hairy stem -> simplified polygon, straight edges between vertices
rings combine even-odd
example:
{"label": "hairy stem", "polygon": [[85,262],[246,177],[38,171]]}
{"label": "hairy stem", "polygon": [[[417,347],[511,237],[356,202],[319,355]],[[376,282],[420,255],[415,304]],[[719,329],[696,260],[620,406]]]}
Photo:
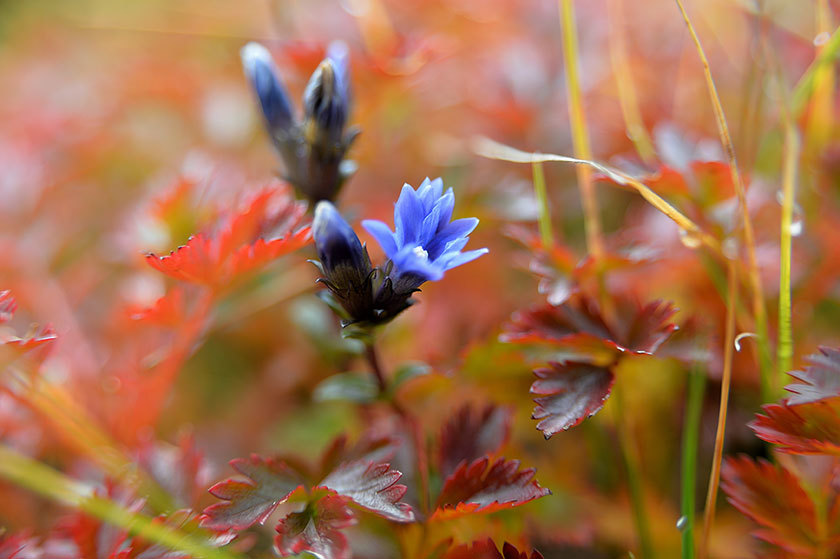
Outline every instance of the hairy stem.
{"label": "hairy stem", "polygon": [[727,261],[727,290],[724,349],[724,364],[721,385],[721,391],[719,412],[712,467],[708,487],[704,513],[703,533],[699,545],[699,558],[703,559],[707,557],[711,527],[714,517],[719,484],[726,422],[733,361],[735,330],[735,315],[738,279],[736,262],[731,259]]}
{"label": "hairy stem", "polygon": [[705,79],[712,105],[722,145],[727,156],[732,183],[735,190],[742,221],[741,226],[748,259],[748,278],[751,289],[751,300],[757,337],[759,365],[761,373],[762,394],[765,400],[771,399],[771,362],[766,309],[764,305],[764,294],[761,282],[755,247],[754,233],[746,202],[746,188],[740,173],[730,132],[718,93],[711,72],[709,63],[699,38],[681,0],[675,0],[686,24],[702,64]]}

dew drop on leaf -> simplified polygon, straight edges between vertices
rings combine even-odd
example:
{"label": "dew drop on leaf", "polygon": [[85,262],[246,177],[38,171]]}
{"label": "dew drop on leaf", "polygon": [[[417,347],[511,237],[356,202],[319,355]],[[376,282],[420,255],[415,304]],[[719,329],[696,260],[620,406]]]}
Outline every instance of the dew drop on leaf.
{"label": "dew drop on leaf", "polygon": [[688,526],[688,520],[687,516],[683,515],[678,518],[678,519],[676,523],[676,528],[681,532],[685,530]]}

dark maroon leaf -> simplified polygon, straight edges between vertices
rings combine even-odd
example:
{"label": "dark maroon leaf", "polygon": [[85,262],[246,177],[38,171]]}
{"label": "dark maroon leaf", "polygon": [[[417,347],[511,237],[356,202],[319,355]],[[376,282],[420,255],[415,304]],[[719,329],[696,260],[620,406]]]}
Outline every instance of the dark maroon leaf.
{"label": "dark maroon leaf", "polygon": [[467,404],[460,408],[444,425],[441,432],[438,458],[441,477],[446,478],[462,463],[469,463],[485,455],[494,453],[505,443],[509,435],[511,414],[508,409],[490,405],[480,411]]}
{"label": "dark maroon leaf", "polygon": [[364,459],[344,464],[327,476],[319,485],[351,499],[356,504],[363,508],[386,518],[399,522],[413,522],[414,514],[410,505],[400,502],[407,489],[404,485],[396,484],[403,475],[398,471],[390,468],[390,464],[377,464]]}
{"label": "dark maroon leaf", "polygon": [[611,369],[578,362],[559,363],[551,362],[548,367],[535,370],[538,379],[532,384],[531,394],[541,396],[534,400],[537,404],[531,418],[541,420],[536,427],[548,438],[558,432],[577,425],[585,419],[600,411],[609,395],[615,379]]}
{"label": "dark maroon leaf", "polygon": [[289,515],[279,522],[276,528],[278,534],[275,541],[276,547],[281,556],[293,555],[307,552],[320,559],[349,559],[351,555],[347,540],[341,530],[354,524],[355,518],[352,511],[348,506],[349,499],[322,488],[314,492],[307,506],[303,511]]}
{"label": "dark maroon leaf", "polygon": [[450,518],[472,513],[486,513],[518,506],[551,493],[548,489],[541,487],[534,479],[535,469],[531,468],[520,470],[520,462],[516,460],[507,460],[500,458],[491,465],[488,457],[483,457],[469,464],[464,463],[452,474],[447,478],[437,502],[433,517],[438,518]]}
{"label": "dark maroon leaf", "polygon": [[280,503],[288,499],[291,493],[303,485],[301,475],[283,461],[271,458],[265,459],[253,453],[249,459],[236,459],[229,462],[233,468],[248,479],[242,480],[231,478],[218,483],[210,488],[210,493],[226,502],[213,504],[205,510],[201,525],[206,528],[217,530],[242,530],[258,522],[264,522]]}
{"label": "dark maroon leaf", "polygon": [[502,341],[521,343],[537,343],[550,344],[566,350],[581,358],[589,357],[594,361],[600,361],[605,348],[615,352],[626,352],[638,354],[652,354],[678,327],[669,321],[676,311],[670,303],[655,301],[643,307],[632,301],[622,301],[617,306],[613,325],[608,324],[602,316],[595,301],[585,295],[579,294],[569,298],[562,306],[547,305],[515,313],[501,337]]}

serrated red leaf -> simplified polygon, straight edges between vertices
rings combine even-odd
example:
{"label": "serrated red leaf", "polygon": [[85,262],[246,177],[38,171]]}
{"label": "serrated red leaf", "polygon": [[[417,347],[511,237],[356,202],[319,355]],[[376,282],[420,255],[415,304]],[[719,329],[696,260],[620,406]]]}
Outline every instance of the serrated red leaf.
{"label": "serrated red leaf", "polygon": [[293,201],[288,188],[266,188],[256,195],[244,211],[234,215],[215,235],[200,233],[190,238],[186,244],[163,256],[152,254],[147,255],[147,262],[157,270],[179,280],[203,285],[216,289],[223,289],[242,277],[275,259],[298,249],[308,243],[311,237],[309,226],[299,227],[305,212],[305,204]]}
{"label": "serrated red leaf", "polygon": [[290,514],[278,523],[276,530],[278,534],[275,540],[275,547],[281,556],[295,555],[306,552],[320,559],[350,559],[351,553],[346,538],[341,530],[356,523],[352,510],[348,506],[349,499],[326,490],[320,490],[323,494],[310,501],[304,511]]}
{"label": "serrated red leaf", "polygon": [[655,301],[642,307],[635,302],[623,301],[618,306],[614,325],[609,325],[602,316],[595,301],[587,296],[579,294],[569,298],[564,304],[558,306],[546,305],[515,313],[501,337],[503,341],[521,343],[545,343],[565,349],[583,358],[590,356],[600,356],[604,348],[615,351],[639,354],[652,354],[678,327],[669,321],[676,311],[670,303]]}
{"label": "serrated red leaf", "polygon": [[793,394],[779,404],[769,404],[762,407],[764,414],[758,414],[750,426],[762,440],[778,445],[780,451],[797,454],[829,454],[840,455],[840,350],[820,347],[820,353],[809,356],[807,360],[812,365],[801,370],[788,373],[799,381],[785,387]]}
{"label": "serrated red leaf", "polygon": [[468,404],[460,408],[444,425],[441,431],[438,456],[438,464],[441,476],[445,478],[455,471],[461,463],[470,463],[484,455],[496,452],[507,440],[510,430],[511,413],[509,409],[490,405],[481,410],[476,409]]}
{"label": "serrated red leaf", "polygon": [[129,307],[126,312],[130,319],[141,321],[160,326],[172,328],[182,325],[188,320],[184,290],[178,286],[170,290],[167,294],[159,298],[149,307]]}
{"label": "serrated red leaf", "polygon": [[320,482],[319,486],[333,491],[352,500],[355,504],[369,511],[391,520],[399,522],[414,522],[414,513],[410,505],[400,502],[407,490],[406,486],[397,483],[402,476],[400,472],[391,468],[389,464],[378,464],[363,459],[343,464]]}
{"label": "serrated red leaf", "polygon": [[[51,326],[42,327],[34,326],[22,337],[0,330],[0,344],[6,351],[0,353],[4,360],[8,359],[13,360],[30,351],[46,345],[56,339],[57,335]],[[8,290],[2,290],[0,294],[0,326],[12,319],[17,309],[17,302]]]}
{"label": "serrated red leaf", "polygon": [[589,417],[600,411],[609,395],[615,380],[613,372],[608,368],[577,362],[557,363],[552,361],[547,368],[541,368],[534,371],[538,379],[531,385],[531,394],[541,396],[534,400],[537,404],[531,418],[540,420],[536,427],[548,438],[558,432],[574,427]]}
{"label": "serrated red leaf", "polygon": [[280,503],[284,502],[296,490],[304,484],[301,475],[283,461],[270,458],[266,459],[254,454],[248,459],[234,459],[230,463],[233,468],[248,479],[242,480],[231,478],[215,484],[209,491],[216,497],[225,501],[206,507],[201,522],[202,527],[218,531],[235,530],[243,530],[256,523],[263,523]]}
{"label": "serrated red leaf", "polygon": [[474,541],[472,544],[465,544],[451,548],[444,556],[444,559],[543,559],[542,554],[534,549],[530,556],[525,552],[520,552],[516,547],[509,543],[505,542],[501,553],[491,539]]}
{"label": "serrated red leaf", "polygon": [[779,451],[794,454],[831,454],[840,456],[840,397],[833,399],[792,406],[785,403],[764,405],[762,408],[766,415],[757,414],[755,420],[749,424],[758,437],[767,442],[777,445]]}
{"label": "serrated red leaf", "polygon": [[[817,557],[819,553],[828,552],[830,543],[819,536],[815,505],[794,475],[786,469],[763,460],[756,462],[747,457],[727,459],[723,467],[721,487],[734,507],[757,523],[761,527],[754,532],[754,536],[781,548],[799,558]],[[821,556],[834,557],[838,549],[833,551]]]}
{"label": "serrated red leaf", "polygon": [[437,501],[433,517],[438,519],[455,517],[473,513],[487,513],[518,506],[551,493],[548,489],[541,487],[534,479],[535,469],[531,468],[520,470],[520,462],[516,460],[507,460],[500,458],[491,465],[488,457],[483,457],[469,464],[464,463],[446,479],[440,495]]}

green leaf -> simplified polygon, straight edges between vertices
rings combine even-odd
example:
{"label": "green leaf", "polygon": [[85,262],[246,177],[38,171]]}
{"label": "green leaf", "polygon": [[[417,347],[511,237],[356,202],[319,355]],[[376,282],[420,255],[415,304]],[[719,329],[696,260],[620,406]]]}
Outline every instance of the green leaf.
{"label": "green leaf", "polygon": [[378,387],[374,379],[369,373],[347,372],[334,375],[321,382],[316,388],[313,397],[318,402],[339,400],[362,404],[373,402],[378,397]]}
{"label": "green leaf", "polygon": [[389,391],[393,394],[397,392],[403,385],[418,377],[425,376],[432,373],[432,369],[427,363],[416,361],[404,363],[397,368],[395,372],[392,380],[389,386]]}

